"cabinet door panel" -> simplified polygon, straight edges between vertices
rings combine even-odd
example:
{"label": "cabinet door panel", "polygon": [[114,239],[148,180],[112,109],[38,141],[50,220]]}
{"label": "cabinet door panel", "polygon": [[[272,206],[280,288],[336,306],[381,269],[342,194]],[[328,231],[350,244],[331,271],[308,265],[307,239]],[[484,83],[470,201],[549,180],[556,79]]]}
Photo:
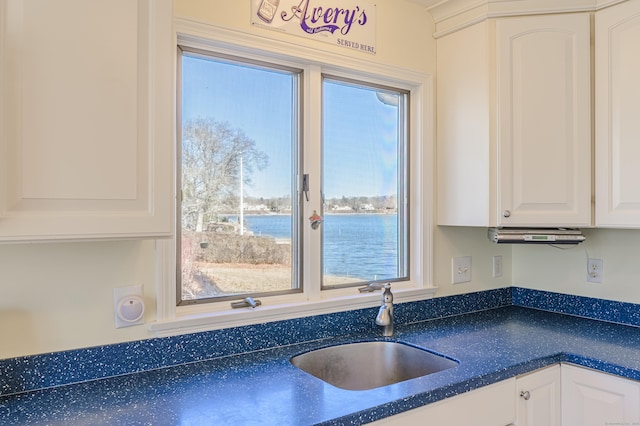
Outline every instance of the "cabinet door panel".
{"label": "cabinet door panel", "polygon": [[[498,175],[500,211],[498,215],[501,225],[588,225],[590,221],[591,192],[590,183],[590,23],[588,14],[501,19],[496,22],[497,45],[498,115],[499,160]],[[509,211],[510,215],[503,215],[502,211]]]}
{"label": "cabinet door panel", "polygon": [[515,418],[515,407],[513,401],[513,397],[515,390],[515,379],[509,379],[470,392],[459,395],[374,422],[373,425],[424,426],[438,425],[457,426],[496,426],[511,425]]}
{"label": "cabinet door panel", "polygon": [[[21,47],[20,51],[21,73],[17,78],[20,82],[17,101],[21,106],[21,118],[17,136],[20,141],[19,177],[22,181],[21,196],[26,199],[35,200],[93,199],[102,200],[134,199],[136,195],[137,146],[138,86],[137,66],[138,12],[137,3],[125,0],[107,3],[93,2],[37,2],[27,1],[23,3]],[[64,21],[71,21],[74,25],[61,25],[56,16],[61,9],[65,11]],[[111,25],[118,20],[118,31],[113,31]]]}
{"label": "cabinet door panel", "polygon": [[600,426],[608,424],[640,424],[640,383],[605,374],[571,366],[562,365],[563,426]]}
{"label": "cabinet door panel", "polygon": [[490,103],[489,99],[491,79],[489,61],[492,51],[487,33],[490,29],[489,23],[483,22],[451,34],[438,40],[437,59],[437,121],[438,225],[488,226],[491,219],[489,215],[493,205],[490,176],[493,163],[490,150]]}
{"label": "cabinet door panel", "polygon": [[54,2],[27,0],[8,0],[0,5],[0,64],[0,86],[4,94],[0,110],[0,241],[170,235],[172,213],[170,209],[173,126],[172,68],[174,51],[171,32],[172,7],[170,1],[128,0],[58,0]]}
{"label": "cabinet door panel", "polygon": [[560,365],[556,365],[518,378],[516,393],[518,397],[517,408],[517,424],[520,426],[560,426],[562,421],[561,412],[561,380]]}
{"label": "cabinet door panel", "polygon": [[596,226],[640,227],[640,191],[638,165],[640,158],[640,121],[637,116],[640,106],[640,84],[638,80],[640,73],[640,56],[637,49],[640,44],[640,2],[635,0],[597,12],[595,20],[596,90]]}

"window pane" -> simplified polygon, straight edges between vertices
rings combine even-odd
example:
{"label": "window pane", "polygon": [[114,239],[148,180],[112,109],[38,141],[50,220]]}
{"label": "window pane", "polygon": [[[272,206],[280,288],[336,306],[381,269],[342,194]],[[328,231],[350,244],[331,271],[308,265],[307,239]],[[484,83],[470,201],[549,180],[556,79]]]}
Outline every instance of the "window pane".
{"label": "window pane", "polygon": [[323,286],[328,287],[360,283],[364,281],[385,281],[407,279],[407,221],[405,217],[407,196],[405,138],[405,108],[407,95],[403,92],[351,83],[325,77],[323,84],[323,185],[324,198],[323,249]]}
{"label": "window pane", "polygon": [[182,194],[179,248],[180,252],[181,286],[178,297],[180,302],[214,298],[236,298],[254,294],[290,291],[298,286],[294,272],[297,262],[292,238],[296,232],[297,216],[293,186],[295,147],[297,76],[294,72],[184,51],[181,58],[182,127],[181,132],[181,182]]}

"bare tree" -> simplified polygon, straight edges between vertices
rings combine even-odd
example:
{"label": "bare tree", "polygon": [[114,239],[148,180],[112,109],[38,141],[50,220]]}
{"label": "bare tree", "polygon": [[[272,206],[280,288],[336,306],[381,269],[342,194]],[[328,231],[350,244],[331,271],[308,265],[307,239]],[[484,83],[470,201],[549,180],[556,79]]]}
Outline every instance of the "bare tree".
{"label": "bare tree", "polygon": [[242,158],[243,168],[243,179],[245,184],[251,184],[251,174],[255,168],[261,171],[268,163],[267,154],[256,149],[256,142],[248,137],[239,129],[232,129],[228,122],[219,122],[211,118],[190,120],[183,125],[182,134],[182,221],[185,228],[202,232],[204,223],[213,220],[220,211],[236,209],[239,196],[240,163]]}

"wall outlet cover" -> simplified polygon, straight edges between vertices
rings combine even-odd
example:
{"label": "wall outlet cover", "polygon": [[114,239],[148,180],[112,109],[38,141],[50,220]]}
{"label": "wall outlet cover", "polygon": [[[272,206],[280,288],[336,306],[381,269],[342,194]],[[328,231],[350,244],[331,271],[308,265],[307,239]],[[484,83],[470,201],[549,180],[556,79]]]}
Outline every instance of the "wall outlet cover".
{"label": "wall outlet cover", "polygon": [[603,260],[601,259],[589,258],[587,268],[587,281],[594,283],[602,283],[603,275]]}

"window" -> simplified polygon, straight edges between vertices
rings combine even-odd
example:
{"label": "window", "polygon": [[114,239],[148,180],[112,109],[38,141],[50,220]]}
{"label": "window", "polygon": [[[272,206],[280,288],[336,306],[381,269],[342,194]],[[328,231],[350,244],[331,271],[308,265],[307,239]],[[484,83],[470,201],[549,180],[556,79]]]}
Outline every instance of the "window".
{"label": "window", "polygon": [[323,239],[322,243],[323,289],[377,281],[394,281],[408,278],[407,192],[406,163],[408,156],[405,146],[407,125],[406,107],[408,94],[402,90],[386,88],[325,76],[323,80],[323,107],[322,168],[324,211]]}
{"label": "window", "polygon": [[295,180],[299,164],[298,107],[300,71],[223,56],[215,56],[195,50],[181,49],[181,91],[180,172],[181,204],[178,214],[180,218],[180,236],[177,240],[179,270],[178,303],[182,304],[299,291],[299,204],[296,198]]}
{"label": "window", "polygon": [[[185,304],[264,296],[302,291],[305,246],[299,213],[309,198],[308,182],[321,181],[322,202],[317,225],[311,226],[310,240],[321,237],[322,250],[308,261],[322,265],[321,288],[325,290],[366,284],[373,281],[394,281],[408,279],[408,183],[406,171],[407,91],[328,75],[322,75],[322,123],[321,158],[305,158],[297,153],[312,152],[300,146],[300,116],[302,71],[275,65],[183,48],[181,54],[180,210],[180,237],[177,241],[179,271],[178,304]],[[318,162],[320,173],[308,173],[301,165]],[[303,184],[297,189],[298,176]]]}
{"label": "window", "polygon": [[[356,288],[372,281],[392,282],[396,302],[424,299],[434,292],[430,271],[433,181],[432,82],[428,75],[293,45],[273,43],[266,39],[207,28],[208,39],[201,39],[203,28],[178,20],[180,50],[178,56],[177,194],[175,239],[158,242],[158,322],[149,327],[160,335],[225,327],[358,308],[378,303],[380,293],[360,293]],[[250,296],[262,302],[260,309],[232,309],[230,304]]]}

